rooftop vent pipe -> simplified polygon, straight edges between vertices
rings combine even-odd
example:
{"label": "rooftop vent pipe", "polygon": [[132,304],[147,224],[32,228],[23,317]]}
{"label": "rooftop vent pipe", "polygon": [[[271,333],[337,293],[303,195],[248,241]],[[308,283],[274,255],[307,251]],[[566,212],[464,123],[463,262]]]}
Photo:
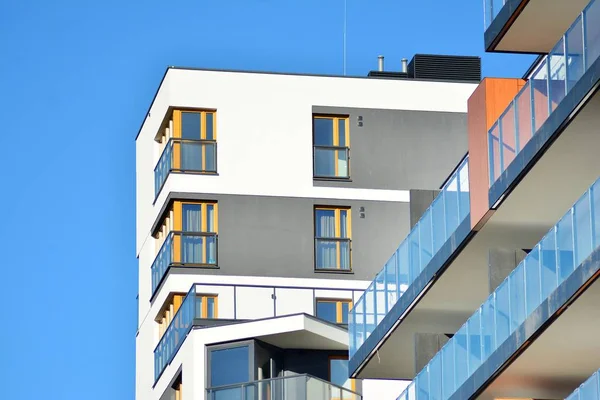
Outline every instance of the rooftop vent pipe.
{"label": "rooftop vent pipe", "polygon": [[406,58],[402,58],[401,61],[401,72],[403,73],[407,73],[408,67],[408,60]]}
{"label": "rooftop vent pipe", "polygon": [[379,72],[383,72],[384,70],[384,57],[383,55],[379,55],[378,58],[378,70]]}

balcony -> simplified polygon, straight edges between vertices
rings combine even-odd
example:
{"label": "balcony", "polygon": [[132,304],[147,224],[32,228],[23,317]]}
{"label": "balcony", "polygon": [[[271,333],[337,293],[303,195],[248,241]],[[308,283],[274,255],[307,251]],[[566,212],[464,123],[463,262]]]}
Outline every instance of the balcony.
{"label": "balcony", "polygon": [[575,380],[581,381],[591,373],[590,368],[597,368],[595,356],[586,360],[585,353],[595,354],[599,347],[596,340],[600,331],[597,308],[600,286],[593,284],[600,271],[600,179],[591,187],[529,253],[525,258],[421,371],[399,399],[410,400],[422,398],[456,399],[481,398],[564,398]]}
{"label": "balcony", "polygon": [[[465,158],[448,180],[438,195],[368,288],[354,306],[349,315],[350,355],[350,369],[352,377],[359,377],[360,370],[368,364],[376,350],[390,358],[400,357],[398,348],[394,346],[388,350],[382,351],[383,341],[394,332],[402,317],[422,295],[432,280],[438,276],[452,255],[465,239],[470,229],[469,212],[470,208],[468,168],[468,158]],[[384,378],[407,378],[391,375],[384,361],[380,367],[388,371],[375,371],[372,375]]]}
{"label": "balcony", "polygon": [[192,267],[213,268],[217,268],[217,255],[218,235],[215,233],[193,232],[170,232],[162,246],[151,267],[152,279],[152,294],[154,295],[157,289],[160,285],[170,267]]}
{"label": "balcony", "polygon": [[211,388],[207,389],[207,400],[318,400],[362,400],[362,396],[352,391],[307,374],[290,376],[256,381],[240,384]]}
{"label": "balcony", "polygon": [[577,16],[587,4],[589,0],[484,0],[484,7],[485,47],[487,51],[527,53],[549,53],[553,46]]}
{"label": "balcony", "polygon": [[184,173],[216,173],[217,158],[216,149],[216,141],[212,140],[198,140],[176,139],[172,138],[168,142],[154,170],[155,180],[155,196],[158,196],[168,176],[171,172]]}

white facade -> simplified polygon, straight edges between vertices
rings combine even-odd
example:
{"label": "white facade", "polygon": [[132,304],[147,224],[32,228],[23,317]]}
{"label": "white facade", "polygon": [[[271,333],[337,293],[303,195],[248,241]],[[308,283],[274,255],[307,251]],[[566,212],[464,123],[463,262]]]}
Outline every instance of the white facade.
{"label": "white facade", "polygon": [[[465,113],[467,100],[476,85],[460,83],[268,74],[256,73],[168,69],[136,140],[136,194],[137,232],[136,247],[139,263],[139,317],[136,341],[136,396],[138,400],[159,400],[178,372],[184,370],[183,399],[205,399],[204,345],[234,338],[255,337],[249,324],[197,329],[192,331],[158,381],[154,381],[154,350],[159,341],[159,328],[155,321],[170,293],[184,293],[197,283],[197,292],[218,295],[219,319],[262,319],[301,313],[314,314],[316,298],[332,298],[356,301],[370,282],[353,280],[204,275],[200,270],[187,274],[169,274],[151,301],[151,266],[157,254],[157,240],[151,236],[151,228],[168,199],[169,193],[200,193],[382,201],[407,203],[410,195],[407,190],[382,190],[313,186],[312,123],[312,106],[348,107]],[[157,198],[154,186],[154,169],[161,155],[161,146],[154,140],[172,108],[218,109],[218,176],[170,174]],[[365,382],[363,388],[365,400],[384,399],[384,391],[391,398],[402,390],[404,382],[389,382],[383,386],[376,382]],[[306,330],[306,321],[300,317],[274,322],[279,330],[293,329],[296,322],[299,330]],[[347,348],[348,336],[335,332],[340,348]],[[270,323],[264,321],[261,328]]]}

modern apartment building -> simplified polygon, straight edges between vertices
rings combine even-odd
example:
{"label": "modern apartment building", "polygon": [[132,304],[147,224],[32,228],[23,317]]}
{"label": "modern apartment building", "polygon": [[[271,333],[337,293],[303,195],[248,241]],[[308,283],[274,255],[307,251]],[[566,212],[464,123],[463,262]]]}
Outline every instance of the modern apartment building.
{"label": "modern apartment building", "polygon": [[348,379],[348,313],[383,264],[443,184],[448,170],[453,170],[467,152],[467,101],[480,80],[480,61],[475,57],[417,56],[399,72],[373,71],[369,77],[316,76],[236,71],[221,71],[168,67],[136,139],[137,171],[137,252],[139,263],[139,319],[136,340],[136,397],[141,400],[266,399],[394,399],[407,383],[397,381]]}
{"label": "modern apartment building", "polygon": [[600,0],[485,0],[485,44],[487,51],[536,53],[540,55],[522,79],[483,79],[468,101],[468,159],[458,171],[450,172],[447,184],[386,262],[363,296],[356,301],[349,315],[350,375],[356,379],[412,379],[410,386],[397,397],[402,400],[529,399],[599,399],[600,391],[597,371],[600,367],[600,283],[596,280],[600,273],[600,136],[598,132],[600,124]]}

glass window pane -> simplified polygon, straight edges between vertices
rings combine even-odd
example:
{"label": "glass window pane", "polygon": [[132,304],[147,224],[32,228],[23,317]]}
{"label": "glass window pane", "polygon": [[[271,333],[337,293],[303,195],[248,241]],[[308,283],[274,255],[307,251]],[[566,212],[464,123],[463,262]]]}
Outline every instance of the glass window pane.
{"label": "glass window pane", "polygon": [[176,143],[175,148],[176,152],[179,148],[180,156],[180,169],[186,171],[203,171],[202,161],[203,155],[203,145],[198,142],[183,142],[181,143]]}
{"label": "glass window pane", "polygon": [[210,232],[215,232],[214,221],[214,206],[213,204],[209,204],[205,207],[207,207],[207,231]]}
{"label": "glass window pane", "polygon": [[182,204],[182,228],[184,232],[202,232],[202,205],[198,204]]}
{"label": "glass window pane", "polygon": [[540,267],[540,249],[537,245],[528,255],[524,261],[525,265],[525,278],[526,286],[525,290],[526,294],[526,315],[530,314],[541,304],[541,283],[540,278],[541,274]]}
{"label": "glass window pane", "polygon": [[210,370],[210,383],[211,387],[235,384],[242,383],[250,381],[249,360],[249,350],[248,346],[242,346],[231,348],[211,351]]}
{"label": "glass window pane", "polygon": [[212,112],[208,112],[205,114],[206,122],[206,128],[205,139],[208,140],[214,140],[214,115]]}
{"label": "glass window pane", "polygon": [[583,54],[583,40],[582,19],[578,18],[574,24],[566,34],[567,56],[566,60],[567,64],[568,78],[568,85],[567,90],[570,90],[581,77],[584,71]]}
{"label": "glass window pane", "polygon": [[196,140],[201,140],[201,114],[198,112],[182,112],[181,117],[181,138],[185,139]]}
{"label": "glass window pane", "polygon": [[507,279],[498,288],[496,291],[495,301],[496,321],[496,347],[502,344],[507,338],[510,332],[510,322],[509,317],[510,309],[509,288]]}
{"label": "glass window pane", "polygon": [[342,302],[342,313],[341,318],[342,324],[348,324],[348,320],[350,305],[348,302]]}
{"label": "glass window pane", "polygon": [[348,210],[346,210],[342,209],[341,211],[340,209],[340,237],[343,238],[348,238]]}
{"label": "glass window pane", "polygon": [[559,284],[573,272],[574,266],[573,230],[572,217],[572,212],[568,212],[558,223],[556,232],[557,238],[558,263],[559,277]]}
{"label": "glass window pane", "polygon": [[203,308],[204,298],[201,296],[197,296],[195,299],[195,303],[194,308],[195,312],[194,313],[194,318],[204,318],[203,313]]}
{"label": "glass window pane", "polygon": [[315,209],[315,219],[316,237],[328,237],[330,238],[335,237],[335,210],[331,209]]}
{"label": "glass window pane", "polygon": [[212,172],[216,172],[216,145],[211,143],[203,143],[204,150],[205,164],[204,171]]}
{"label": "glass window pane", "polygon": [[329,301],[317,301],[316,313],[318,318],[325,320],[332,323],[337,323],[336,303]]}
{"label": "glass window pane", "polygon": [[333,146],[333,119],[329,118],[314,118],[314,144],[318,146]]}
{"label": "glass window pane", "polygon": [[349,145],[346,142],[346,119],[338,119],[338,146],[344,147]]}
{"label": "glass window pane", "polygon": [[216,318],[215,298],[213,297],[207,297],[207,313],[206,318],[212,319]]}
{"label": "glass window pane", "polygon": [[339,162],[336,159],[336,153],[337,151],[333,149],[315,148],[314,153],[314,161],[315,163],[314,168],[314,172],[315,176],[330,177],[336,177],[336,162]]}
{"label": "glass window pane", "polygon": [[583,262],[590,254],[592,250],[591,213],[590,210],[590,193],[588,192],[574,205],[574,228],[575,236],[574,241],[576,246],[575,251],[575,265],[577,266]]}
{"label": "glass window pane", "polygon": [[339,177],[347,177],[349,176],[348,167],[348,154],[346,150],[335,150],[336,154],[337,154],[336,158],[337,166],[337,171],[336,176]]}
{"label": "glass window pane", "polygon": [[338,269],[338,248],[339,246],[341,251],[340,243],[338,241],[323,239],[317,239],[315,244],[316,246],[316,269]]}

